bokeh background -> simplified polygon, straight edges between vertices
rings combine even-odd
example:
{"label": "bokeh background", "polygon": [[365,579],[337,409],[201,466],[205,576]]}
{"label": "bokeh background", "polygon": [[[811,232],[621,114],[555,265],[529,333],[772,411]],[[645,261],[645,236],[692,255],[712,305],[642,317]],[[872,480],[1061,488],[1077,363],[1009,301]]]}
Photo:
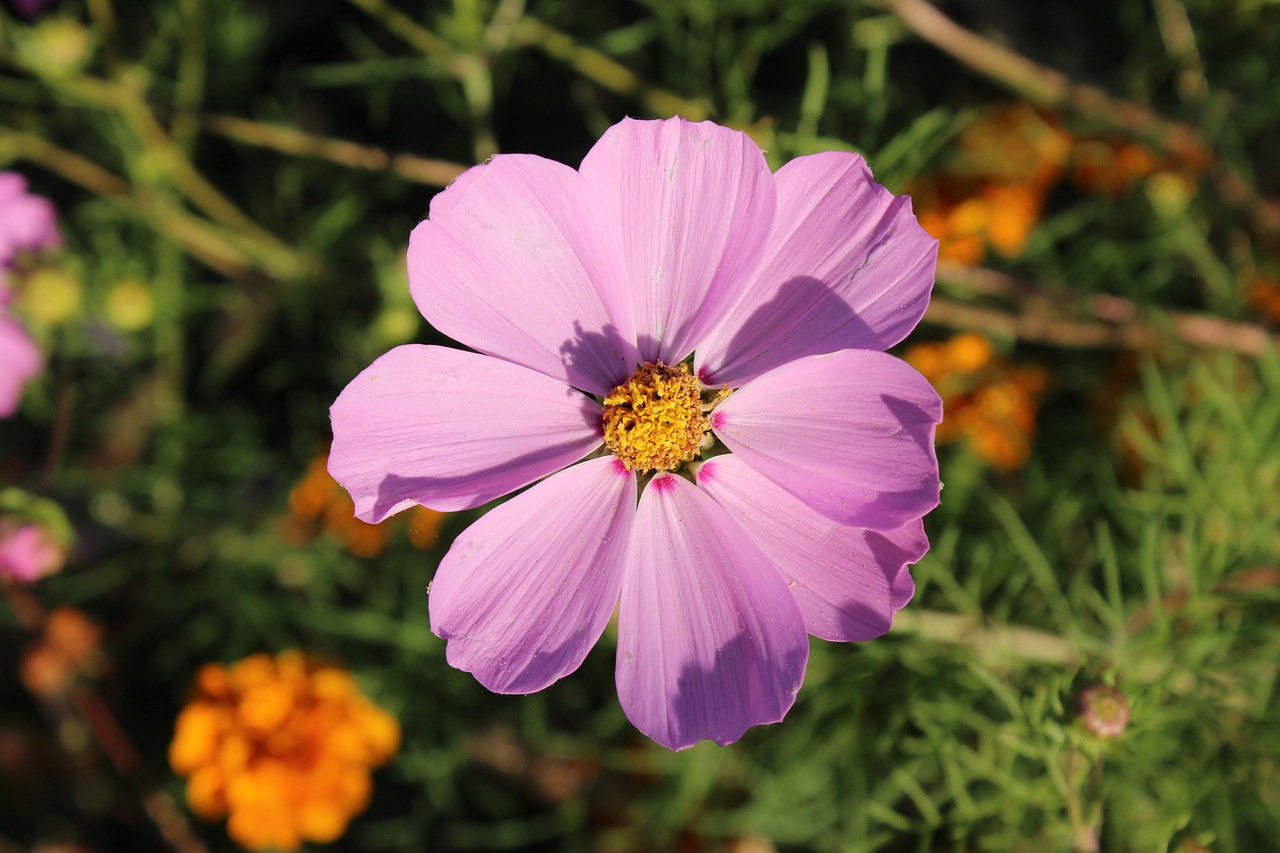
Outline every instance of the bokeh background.
{"label": "bokeh background", "polygon": [[[54,539],[71,529],[62,570],[28,585],[0,578],[0,852],[216,851],[281,846],[271,805],[296,777],[234,778],[217,725],[195,719],[236,684],[264,687],[267,722],[279,696],[340,696],[348,751],[379,770],[334,773],[308,788],[337,820],[324,831],[338,850],[805,851],[1266,851],[1280,838],[1280,381],[1280,6],[1271,0],[600,0],[7,0],[0,8],[0,163],[56,205],[65,246],[28,257],[8,275],[16,312],[39,342],[48,365],[0,430],[0,480],[6,511],[39,509]],[[618,118],[678,115],[727,123],[753,135],[775,167],[800,154],[836,148],[864,153],[881,183],[914,196],[917,215],[942,244],[936,297],[920,329],[899,349],[940,388],[949,412],[939,434],[944,502],[926,521],[934,548],[913,570],[918,593],[886,638],[844,647],[815,640],[805,686],[784,724],[754,729],[737,745],[667,753],[632,730],[615,700],[611,633],[575,675],[532,697],[497,697],[449,666],[426,620],[426,587],[451,538],[479,514],[414,512],[374,527],[350,519],[350,502],[324,472],[330,403],[347,381],[381,352],[403,342],[444,342],[413,310],[403,269],[407,236],[435,193],[464,168],[499,151],[530,152],[572,164]],[[230,824],[217,817],[217,785],[251,784],[261,811]]]}

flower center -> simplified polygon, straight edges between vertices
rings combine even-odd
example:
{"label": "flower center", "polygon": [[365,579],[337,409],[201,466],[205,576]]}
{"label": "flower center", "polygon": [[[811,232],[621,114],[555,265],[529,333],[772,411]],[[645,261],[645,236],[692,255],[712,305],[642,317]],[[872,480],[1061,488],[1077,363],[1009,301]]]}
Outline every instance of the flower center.
{"label": "flower center", "polygon": [[671,470],[699,455],[704,435],[710,428],[710,420],[704,412],[701,383],[684,364],[669,366],[660,361],[643,364],[632,376],[612,390],[604,399],[604,440],[607,447],[629,469],[644,473],[654,470]]}

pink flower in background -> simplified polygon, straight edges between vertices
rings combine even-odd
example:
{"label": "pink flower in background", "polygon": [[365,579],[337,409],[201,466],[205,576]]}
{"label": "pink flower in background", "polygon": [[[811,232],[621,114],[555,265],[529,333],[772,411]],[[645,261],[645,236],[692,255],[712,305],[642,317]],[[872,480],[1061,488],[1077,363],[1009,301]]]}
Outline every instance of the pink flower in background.
{"label": "pink flower in background", "polygon": [[0,519],[0,577],[7,577],[22,583],[31,583],[45,576],[60,571],[65,561],[65,550],[42,524],[22,523],[12,519]]}
{"label": "pink flower in background", "polygon": [[10,0],[11,4],[17,13],[23,17],[30,19],[35,17],[44,7],[52,5],[58,0]]}
{"label": "pink flower in background", "polygon": [[502,155],[465,173],[431,202],[430,217],[413,232],[408,257],[411,294],[430,324],[479,353],[423,345],[398,346],[356,377],[334,403],[330,470],[354,497],[357,516],[373,523],[418,503],[443,512],[471,509],[534,483],[459,535],[432,582],[429,603],[432,630],[447,641],[447,660],[499,693],[534,693],[577,669],[618,606],[617,687],[624,711],[641,732],[675,750],[705,739],[730,744],[753,725],[779,721],[793,704],[807,665],[809,634],[840,642],[882,635],[915,590],[906,567],[928,550],[921,518],[938,504],[940,484],[933,440],[942,402],[920,374],[883,350],[901,341],[923,316],[932,286],[937,243],[918,226],[908,201],[877,185],[860,156],[835,151],[795,159],[773,174],[747,135],[715,125],[674,120],[621,122],[599,139],[578,170],[532,155]]}
{"label": "pink flower in background", "polygon": [[48,200],[27,193],[25,179],[16,173],[0,172],[0,418],[10,417],[16,410],[25,384],[43,369],[43,359],[38,349],[25,330],[9,313],[8,308],[12,295],[5,279],[21,254],[39,251],[62,244],[54,208]]}
{"label": "pink flower in background", "polygon": [[61,245],[61,236],[57,227],[56,211],[48,200],[28,193],[26,181],[21,175],[10,172],[0,172],[0,270],[8,270],[22,251],[33,252]]}
{"label": "pink flower in background", "polygon": [[43,368],[43,359],[38,349],[22,326],[10,317],[4,309],[0,306],[0,418],[6,418],[14,414],[17,409],[25,384],[40,373]]}

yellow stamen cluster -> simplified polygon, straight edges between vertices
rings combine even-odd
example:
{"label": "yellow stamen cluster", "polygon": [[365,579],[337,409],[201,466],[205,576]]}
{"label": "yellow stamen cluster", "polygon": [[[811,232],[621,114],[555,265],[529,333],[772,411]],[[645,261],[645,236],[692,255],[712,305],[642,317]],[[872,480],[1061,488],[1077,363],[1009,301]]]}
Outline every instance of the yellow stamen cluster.
{"label": "yellow stamen cluster", "polygon": [[655,470],[670,470],[698,456],[704,435],[710,428],[710,421],[703,409],[702,384],[684,364],[670,366],[659,361],[644,364],[628,379],[613,389],[604,399],[604,439],[607,447],[628,469],[643,473]]}
{"label": "yellow stamen cluster", "polygon": [[286,652],[273,659],[260,653],[229,667],[208,664],[197,675],[197,694],[179,715],[168,757],[172,768],[188,778],[187,798],[192,810],[208,821],[228,815],[228,834],[243,847],[253,850],[295,851],[304,841],[329,843],[343,834],[350,819],[366,807],[371,791],[370,769],[386,762],[398,748],[401,730],[393,717],[374,705],[360,692],[350,674],[336,667],[316,665],[297,652]]}

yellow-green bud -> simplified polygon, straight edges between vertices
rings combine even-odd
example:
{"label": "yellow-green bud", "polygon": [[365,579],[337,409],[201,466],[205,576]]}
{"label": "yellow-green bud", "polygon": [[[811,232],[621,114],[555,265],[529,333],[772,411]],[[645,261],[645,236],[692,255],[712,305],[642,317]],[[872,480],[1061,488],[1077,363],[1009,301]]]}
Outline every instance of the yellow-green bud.
{"label": "yellow-green bud", "polygon": [[106,319],[112,325],[123,332],[136,332],[149,327],[154,318],[154,301],[150,288],[145,284],[135,279],[126,279],[113,284],[106,294],[103,307]]}
{"label": "yellow-green bud", "polygon": [[18,311],[37,325],[48,327],[59,325],[77,314],[82,305],[82,287],[78,279],[64,268],[53,266],[42,266],[35,269],[25,276],[19,288],[20,292],[16,305]]}

